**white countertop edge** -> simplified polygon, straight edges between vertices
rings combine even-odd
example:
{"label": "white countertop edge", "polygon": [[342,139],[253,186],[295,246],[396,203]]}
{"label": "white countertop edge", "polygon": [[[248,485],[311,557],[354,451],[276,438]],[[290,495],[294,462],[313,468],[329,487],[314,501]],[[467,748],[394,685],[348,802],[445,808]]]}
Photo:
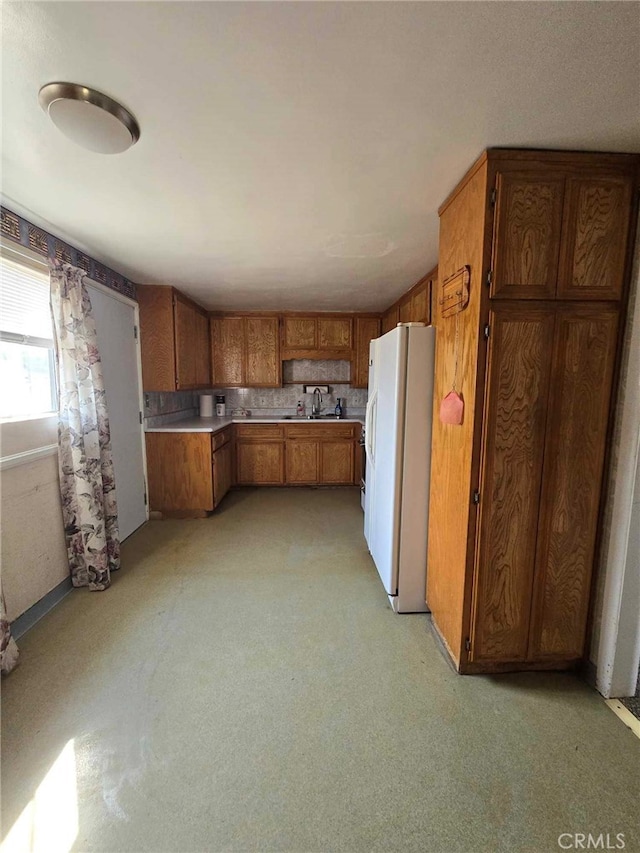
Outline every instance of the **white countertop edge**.
{"label": "white countertop edge", "polygon": [[162,432],[167,433],[191,433],[196,432],[215,433],[234,423],[247,423],[256,424],[279,423],[289,424],[296,423],[364,423],[364,418],[347,418],[335,419],[331,418],[305,419],[274,417],[240,417],[210,418],[192,417],[170,423],[165,425],[145,428],[146,433]]}

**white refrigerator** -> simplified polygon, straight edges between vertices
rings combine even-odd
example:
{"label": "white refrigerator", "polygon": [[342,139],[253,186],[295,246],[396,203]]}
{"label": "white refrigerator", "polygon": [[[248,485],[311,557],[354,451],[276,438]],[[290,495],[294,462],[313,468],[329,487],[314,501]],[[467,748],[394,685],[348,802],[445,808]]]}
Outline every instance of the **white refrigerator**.
{"label": "white refrigerator", "polygon": [[421,324],[401,324],[370,344],[369,392],[365,426],[366,472],[365,509],[365,539],[393,609],[397,613],[427,611],[425,601],[428,518],[435,342],[435,328]]}

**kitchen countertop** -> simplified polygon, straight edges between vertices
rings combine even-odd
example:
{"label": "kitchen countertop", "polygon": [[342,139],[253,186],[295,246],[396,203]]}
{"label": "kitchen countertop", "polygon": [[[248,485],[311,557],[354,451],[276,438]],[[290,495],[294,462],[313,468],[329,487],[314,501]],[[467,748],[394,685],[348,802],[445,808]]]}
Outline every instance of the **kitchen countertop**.
{"label": "kitchen countertop", "polygon": [[253,417],[220,417],[204,418],[196,416],[176,421],[165,425],[145,428],[145,432],[187,433],[196,432],[215,433],[234,423],[250,423],[254,424],[283,423],[364,423],[364,418],[323,418],[311,419],[307,418],[263,417],[259,416]]}

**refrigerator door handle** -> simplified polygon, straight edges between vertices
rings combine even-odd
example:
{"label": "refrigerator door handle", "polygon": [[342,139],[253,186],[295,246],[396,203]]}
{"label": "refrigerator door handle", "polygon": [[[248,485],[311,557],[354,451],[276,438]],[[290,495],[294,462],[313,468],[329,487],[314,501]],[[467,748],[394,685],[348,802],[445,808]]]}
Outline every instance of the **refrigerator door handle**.
{"label": "refrigerator door handle", "polygon": [[375,417],[377,402],[377,390],[373,392],[367,403],[365,422],[365,449],[367,456],[372,463],[374,462],[375,434]]}

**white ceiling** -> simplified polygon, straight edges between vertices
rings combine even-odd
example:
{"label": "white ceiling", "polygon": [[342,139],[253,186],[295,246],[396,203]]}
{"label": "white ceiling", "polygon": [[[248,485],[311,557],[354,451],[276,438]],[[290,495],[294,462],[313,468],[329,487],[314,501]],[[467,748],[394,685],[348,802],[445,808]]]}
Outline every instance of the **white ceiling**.
{"label": "white ceiling", "polygon": [[[638,3],[592,2],[245,3],[225,2],[4,2],[3,7],[3,192],[6,202],[140,283],[172,283],[211,308],[376,310],[387,306],[437,262],[437,207],[480,152],[489,145],[640,151],[640,8]],[[110,157],[86,152],[63,137],[38,107],[37,92],[44,83],[58,80],[85,83],[120,99],[138,118],[143,135],[131,151]]]}

